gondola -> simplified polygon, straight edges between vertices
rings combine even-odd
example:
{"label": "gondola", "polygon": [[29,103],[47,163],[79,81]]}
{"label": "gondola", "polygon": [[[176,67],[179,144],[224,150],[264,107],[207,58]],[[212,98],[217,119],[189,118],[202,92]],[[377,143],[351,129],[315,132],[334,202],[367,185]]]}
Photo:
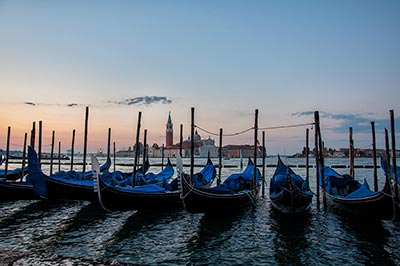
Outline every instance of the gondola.
{"label": "gondola", "polygon": [[7,175],[5,174],[5,170],[1,169],[0,170],[0,179],[2,178],[8,180],[14,180],[12,181],[21,180],[28,172],[28,167],[26,166],[23,168],[16,168],[11,170],[7,170]]}
{"label": "gondola", "polygon": [[145,181],[145,184],[141,183],[137,185],[133,186],[131,180],[127,179],[119,183],[115,183],[112,173],[97,174],[99,166],[96,156],[92,156],[92,163],[93,171],[98,184],[95,189],[98,193],[99,202],[104,209],[110,211],[144,210],[162,210],[181,207],[182,203],[180,199],[180,194],[178,188],[178,179],[174,179],[170,184],[167,180],[171,178],[174,174],[174,170],[169,159],[165,168],[158,174],[149,173],[143,176],[137,175],[136,181]]}
{"label": "gondola", "polygon": [[[387,171],[387,167],[385,162],[382,156],[381,159],[381,168],[386,176]],[[400,168],[397,164],[396,166],[397,181],[398,185],[400,181]],[[389,167],[389,171],[388,171],[391,181],[393,178],[393,165],[390,164]]]}
{"label": "gondola", "polygon": [[280,157],[278,157],[278,163],[274,174],[270,181],[269,196],[270,197],[272,206],[277,210],[285,214],[303,214],[307,212],[310,208],[312,201],[312,197],[313,195],[310,189],[307,181],[303,179],[300,175],[296,174],[292,169],[283,163]]}
{"label": "gondola", "polygon": [[[248,165],[242,173],[230,175],[221,185],[211,187],[197,186],[195,182],[191,183],[189,174],[180,174],[181,186],[181,197],[186,210],[191,213],[216,213],[233,212],[241,210],[245,207],[255,203],[258,192],[259,182],[261,175],[258,168],[256,174],[256,186],[255,193],[252,185],[254,174],[254,165],[251,159],[249,159]],[[195,175],[192,180],[196,179]]]}
{"label": "gondola", "polygon": [[392,220],[395,214],[394,203],[390,181],[386,178],[384,186],[381,191],[375,192],[370,190],[368,183],[365,178],[362,184],[349,175],[341,175],[328,166],[324,166],[324,176],[326,196],[326,200],[330,208],[337,213],[351,217],[372,220]]}
{"label": "gondola", "polygon": [[33,187],[31,183],[27,181],[8,181],[4,178],[0,178],[0,200],[27,200],[36,199],[40,198],[34,193]]}
{"label": "gondola", "polygon": [[[42,172],[40,163],[38,161],[36,152],[32,147],[28,146],[28,165],[29,173],[27,176],[27,181],[32,183],[35,194],[43,198],[52,199],[80,200],[97,201],[97,196],[93,189],[92,171],[85,172],[85,179],[82,181],[82,173],[78,173],[74,171],[62,172],[48,176]],[[111,165],[111,160],[108,158],[106,163],[100,169],[106,171]]]}

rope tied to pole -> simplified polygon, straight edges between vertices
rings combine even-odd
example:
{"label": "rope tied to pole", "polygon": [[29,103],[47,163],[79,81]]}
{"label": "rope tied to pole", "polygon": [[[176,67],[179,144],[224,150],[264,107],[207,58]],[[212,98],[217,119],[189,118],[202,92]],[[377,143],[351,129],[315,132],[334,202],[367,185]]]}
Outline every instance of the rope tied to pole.
{"label": "rope tied to pole", "polygon": [[[265,127],[260,127],[257,129],[262,130],[271,130],[282,129],[298,127],[310,126],[314,126],[315,124],[315,122],[311,122],[309,123],[296,124],[288,125],[277,126]],[[255,127],[250,127],[250,128],[237,132],[233,133],[225,134],[221,135],[225,137],[230,137],[240,135],[248,132],[255,129],[253,128]],[[211,131],[201,127],[198,125],[194,125],[195,128],[197,128],[202,131],[214,136],[219,136],[220,134]]]}
{"label": "rope tied to pole", "polygon": [[[221,135],[227,137],[240,135],[245,133],[254,129],[254,127],[250,127],[252,128],[249,128],[239,132],[227,134],[226,134]],[[219,133],[215,133],[211,131],[205,129],[197,125],[194,125],[194,127],[200,129],[200,130],[205,132],[211,135],[217,136],[221,136],[220,135]]]}

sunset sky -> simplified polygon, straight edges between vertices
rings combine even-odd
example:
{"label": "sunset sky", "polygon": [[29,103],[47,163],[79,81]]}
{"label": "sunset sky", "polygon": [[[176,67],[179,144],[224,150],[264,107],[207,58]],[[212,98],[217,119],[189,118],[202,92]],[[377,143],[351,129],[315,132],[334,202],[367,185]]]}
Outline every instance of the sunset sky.
{"label": "sunset sky", "polygon": [[[190,134],[190,108],[195,106],[195,124],[216,134],[222,127],[225,134],[233,134],[251,128],[254,123],[254,110],[259,108],[259,127],[264,128],[309,123],[313,121],[313,111],[320,111],[322,132],[326,147],[348,147],[348,127],[353,126],[355,146],[366,149],[371,145],[370,121],[376,121],[378,147],[383,148],[383,127],[389,128],[389,110],[393,109],[396,117],[396,128],[400,129],[400,0],[371,1],[366,0],[334,1],[206,1],[74,1],[0,1],[0,148],[5,148],[7,127],[11,126],[11,149],[18,149],[22,145],[24,132],[29,132],[33,121],[43,121],[45,151],[49,147],[52,129],[56,131],[56,142],[61,141],[64,149],[70,149],[72,129],[76,128],[76,150],[82,150],[85,107],[90,106],[89,129],[89,152],[106,148],[108,128],[112,128],[112,141],[116,142],[117,149],[125,149],[134,143],[138,112],[142,111],[142,129],[148,129],[148,143],[165,144],[165,126],[170,110],[174,126],[174,142],[179,141],[179,125],[184,124],[184,138]],[[305,127],[266,130],[268,153],[290,154],[301,150],[305,143]],[[253,132],[224,138],[223,144],[253,144]],[[201,137],[219,138],[199,129]]]}

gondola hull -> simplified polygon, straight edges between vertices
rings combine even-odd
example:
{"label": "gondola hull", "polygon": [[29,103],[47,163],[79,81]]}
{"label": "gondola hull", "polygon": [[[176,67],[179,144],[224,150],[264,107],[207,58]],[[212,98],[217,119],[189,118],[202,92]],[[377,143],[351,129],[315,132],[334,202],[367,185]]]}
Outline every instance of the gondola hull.
{"label": "gondola hull", "polygon": [[171,192],[136,192],[128,191],[111,186],[106,185],[102,179],[103,178],[99,178],[99,188],[98,197],[103,208],[110,211],[117,211],[140,210],[168,210],[182,207],[182,203],[179,191]]}
{"label": "gondola hull", "polygon": [[312,201],[312,194],[307,194],[303,192],[290,190],[285,190],[278,194],[270,194],[271,203],[274,208],[281,212],[285,214],[295,214],[293,215],[303,214],[309,211]]}
{"label": "gondola hull", "polygon": [[46,197],[49,199],[53,199],[76,200],[85,200],[94,202],[98,201],[97,195],[94,191],[93,182],[89,182],[92,183],[88,185],[76,184],[68,180],[64,180],[56,179],[46,176],[45,182],[46,184]]}
{"label": "gondola hull", "polygon": [[10,182],[0,181],[0,200],[27,200],[38,199],[39,197],[34,194],[34,192],[32,184],[25,182]]}
{"label": "gondola hull", "polygon": [[355,218],[366,218],[376,220],[390,220],[394,218],[395,212],[394,207],[394,203],[389,185],[385,185],[384,189],[374,196],[356,199],[352,199],[340,198],[330,194],[326,192],[326,197],[328,205],[333,211],[339,214]]}
{"label": "gondola hull", "polygon": [[190,185],[186,177],[181,176],[181,197],[185,208],[188,212],[193,213],[219,213],[236,212],[241,210],[248,206],[253,205],[256,200],[254,197],[252,192],[248,191],[241,193],[230,194],[216,193],[212,192],[211,194],[209,189],[194,188],[192,185]]}
{"label": "gondola hull", "polygon": [[297,215],[306,213],[310,208],[312,201],[313,194],[309,188],[308,182],[299,175],[294,172],[289,166],[285,165],[278,155],[278,163],[274,174],[270,182],[270,192],[269,194],[273,208],[279,211],[284,214]]}

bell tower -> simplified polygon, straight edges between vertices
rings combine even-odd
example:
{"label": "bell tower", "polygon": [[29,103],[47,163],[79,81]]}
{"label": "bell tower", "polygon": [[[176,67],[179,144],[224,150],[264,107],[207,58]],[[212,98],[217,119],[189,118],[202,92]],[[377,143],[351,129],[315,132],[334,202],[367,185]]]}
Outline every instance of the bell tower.
{"label": "bell tower", "polygon": [[170,111],[168,117],[168,118],[166,126],[166,147],[172,146],[173,144],[173,126],[171,118]]}

